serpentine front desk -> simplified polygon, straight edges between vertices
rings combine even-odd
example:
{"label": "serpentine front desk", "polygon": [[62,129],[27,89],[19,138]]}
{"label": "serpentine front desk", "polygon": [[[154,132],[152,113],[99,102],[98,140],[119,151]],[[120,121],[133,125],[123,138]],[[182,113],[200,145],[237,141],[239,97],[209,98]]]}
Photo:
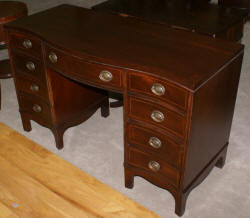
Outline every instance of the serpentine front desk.
{"label": "serpentine front desk", "polygon": [[103,117],[109,116],[109,108],[107,91],[123,93],[124,99],[124,148],[125,186],[132,189],[134,176],[140,176],[158,186],[170,191],[176,200],[176,213],[181,216],[184,212],[187,197],[191,190],[201,182],[209,173],[214,166],[222,167],[225,161],[242,61],[243,53],[243,46],[239,44],[215,39],[184,31],[171,29],[163,25],[144,22],[134,18],[117,16],[113,14],[103,13],[68,5],[63,5],[26,17],[5,26],[8,38],[9,51],[15,84],[23,126],[26,131],[31,131],[30,119],[51,129],[55,136],[58,149],[63,147],[63,133],[69,127],[80,123],[87,119],[101,106]]}

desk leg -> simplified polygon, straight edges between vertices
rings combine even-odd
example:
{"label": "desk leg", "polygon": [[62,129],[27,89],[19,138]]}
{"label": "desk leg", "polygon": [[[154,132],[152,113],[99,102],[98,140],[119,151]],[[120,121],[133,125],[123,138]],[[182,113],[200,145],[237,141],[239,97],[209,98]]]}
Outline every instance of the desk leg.
{"label": "desk leg", "polygon": [[23,113],[21,113],[21,118],[24,131],[29,132],[32,130],[31,123],[30,119]]}
{"label": "desk leg", "polygon": [[134,186],[134,175],[131,170],[130,170],[126,167],[124,168],[125,182],[125,187],[128,188],[132,189]]}
{"label": "desk leg", "polygon": [[101,116],[106,118],[107,117],[110,115],[109,99],[108,97],[107,97],[103,102],[101,106]]}
{"label": "desk leg", "polygon": [[59,149],[59,150],[63,148],[64,146],[63,139],[63,135],[66,129],[58,128],[56,129],[52,129],[53,135],[54,133],[55,141],[57,149]]}

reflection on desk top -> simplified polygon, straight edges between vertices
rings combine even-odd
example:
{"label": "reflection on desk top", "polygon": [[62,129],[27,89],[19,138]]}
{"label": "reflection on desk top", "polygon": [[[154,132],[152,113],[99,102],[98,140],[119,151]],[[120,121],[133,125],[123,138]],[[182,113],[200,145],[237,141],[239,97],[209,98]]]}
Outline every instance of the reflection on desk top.
{"label": "reflection on desk top", "polygon": [[166,79],[172,82],[192,91],[196,89],[223,67],[227,63],[231,61],[236,55],[243,52],[243,46],[239,44],[196,34],[190,32],[172,29],[164,25],[149,23],[130,17],[124,17],[102,12],[96,12],[91,10],[69,5],[62,5],[18,20],[6,25],[7,30],[19,30],[34,34],[42,40],[83,59],[134,71],[139,71]]}
{"label": "reflection on desk top", "polygon": [[226,29],[230,28],[234,24],[240,22],[247,17],[248,13],[246,11],[240,10],[236,8],[230,8],[224,7],[209,3],[209,0],[138,0],[109,0],[92,8],[99,10],[112,11],[137,17],[145,19],[148,21],[158,22],[162,23],[167,24],[172,27],[194,31],[199,33],[206,34],[211,36],[215,34],[220,34]]}

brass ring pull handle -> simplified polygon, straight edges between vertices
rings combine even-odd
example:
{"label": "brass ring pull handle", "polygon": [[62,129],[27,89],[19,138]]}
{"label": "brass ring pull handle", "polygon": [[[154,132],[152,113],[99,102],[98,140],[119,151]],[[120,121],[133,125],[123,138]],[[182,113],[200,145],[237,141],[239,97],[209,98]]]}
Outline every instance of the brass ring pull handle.
{"label": "brass ring pull handle", "polygon": [[149,169],[155,172],[159,171],[160,169],[160,164],[158,162],[154,161],[150,161],[148,164]]}
{"label": "brass ring pull handle", "polygon": [[31,48],[32,48],[32,42],[29,40],[24,40],[23,42],[23,46],[28,49]]}
{"label": "brass ring pull handle", "polygon": [[112,73],[106,70],[102,71],[101,70],[99,77],[102,81],[107,82],[108,82],[112,81],[113,77]]}
{"label": "brass ring pull handle", "polygon": [[153,119],[154,121],[159,123],[164,121],[165,119],[165,117],[163,113],[157,110],[154,110],[151,114],[152,121]]}
{"label": "brass ring pull handle", "polygon": [[52,63],[56,63],[58,60],[58,59],[57,55],[53,52],[52,52],[49,54],[49,58]]}
{"label": "brass ring pull handle", "polygon": [[31,83],[30,90],[34,92],[38,92],[39,90],[39,86],[33,83],[32,85]]}
{"label": "brass ring pull handle", "polygon": [[156,137],[150,137],[149,141],[149,145],[152,147],[156,149],[159,149],[162,145],[162,143],[160,139]]}
{"label": "brass ring pull handle", "polygon": [[34,71],[35,69],[36,68],[34,63],[30,61],[26,63],[26,68],[31,71]]}
{"label": "brass ring pull handle", "polygon": [[156,95],[161,96],[165,94],[165,87],[159,83],[155,83],[155,85],[154,83],[151,89],[152,93],[154,93]]}
{"label": "brass ring pull handle", "polygon": [[33,111],[36,111],[34,112],[40,113],[42,110],[41,106],[40,106],[36,104],[34,105],[33,106]]}

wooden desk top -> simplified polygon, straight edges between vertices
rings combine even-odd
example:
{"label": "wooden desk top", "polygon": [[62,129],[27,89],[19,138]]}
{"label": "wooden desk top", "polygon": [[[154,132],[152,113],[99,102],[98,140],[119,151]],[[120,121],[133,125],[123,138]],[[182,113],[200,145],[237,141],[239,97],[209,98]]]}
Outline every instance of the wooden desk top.
{"label": "wooden desk top", "polygon": [[149,23],[130,17],[123,17],[112,14],[94,11],[74,6],[66,5],[62,5],[43,12],[23,18],[6,25],[8,29],[20,30],[30,32],[38,36],[43,40],[76,56],[93,62],[97,62],[129,70],[139,71],[166,79],[187,89],[193,91],[214,75],[217,71],[227,63],[231,61],[234,56],[243,52],[243,46],[239,44],[212,38],[189,32],[179,30],[175,30],[160,24]]}
{"label": "wooden desk top", "polygon": [[206,34],[212,36],[215,34],[220,34],[233,25],[240,22],[247,17],[247,12],[233,8],[232,9],[224,7],[219,6],[214,4],[210,4],[208,0],[180,0],[176,1],[170,0],[110,0],[93,7],[94,9],[98,9],[108,11],[112,11],[137,17],[145,19],[148,21],[159,22],[166,24],[172,27],[194,31],[199,33]]}
{"label": "wooden desk top", "polygon": [[102,217],[106,218],[123,217],[125,218],[130,217],[153,217],[158,218],[159,216],[145,208],[87,174],[25,137],[1,123],[0,124],[0,185],[0,210],[1,212],[0,217],[22,217],[28,218],[39,217],[44,218],[59,217],[63,218],[74,217],[84,218],[85,217],[91,218]]}

